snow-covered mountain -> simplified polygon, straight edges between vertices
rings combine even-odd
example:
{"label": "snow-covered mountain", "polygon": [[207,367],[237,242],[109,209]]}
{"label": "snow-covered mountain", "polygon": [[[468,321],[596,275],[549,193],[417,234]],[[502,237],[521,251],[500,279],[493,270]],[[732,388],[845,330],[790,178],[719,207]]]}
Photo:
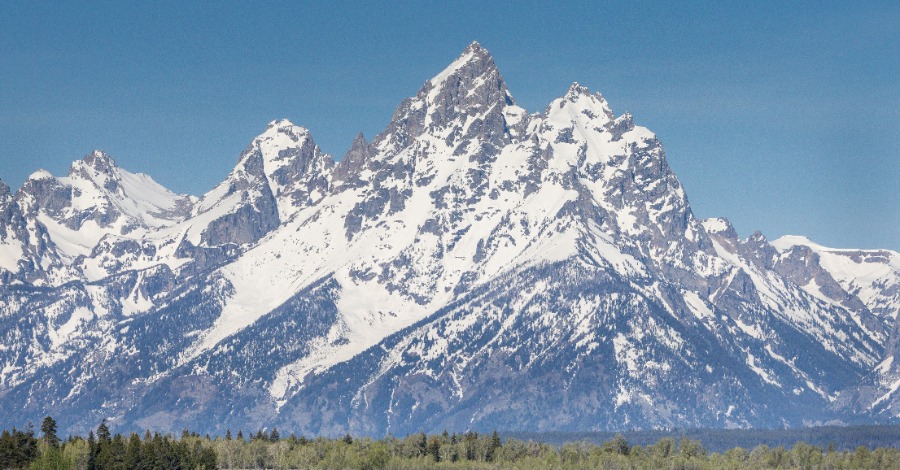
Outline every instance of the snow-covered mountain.
{"label": "snow-covered mountain", "polygon": [[395,433],[444,429],[589,430],[683,426],[742,427],[895,420],[900,412],[900,360],[895,366],[900,306],[900,255],[889,250],[834,250],[795,236],[769,242],[759,233],[741,240],[726,219],[697,220],[656,136],[626,114],[615,116],[604,98],[576,83],[540,113],[529,113],[517,105],[489,53],[476,43],[398,107],[386,129],[369,142],[360,134],[339,163],[319,150],[308,131],[285,120],[274,121],[249,146],[225,181],[200,198],[173,194],[144,175],[128,173],[99,151],[74,164],[67,178],[38,171],[15,193],[0,183],[0,416],[6,422],[34,421],[51,413],[67,428],[80,431],[105,417],[122,428],[225,430],[276,426],[300,433]]}

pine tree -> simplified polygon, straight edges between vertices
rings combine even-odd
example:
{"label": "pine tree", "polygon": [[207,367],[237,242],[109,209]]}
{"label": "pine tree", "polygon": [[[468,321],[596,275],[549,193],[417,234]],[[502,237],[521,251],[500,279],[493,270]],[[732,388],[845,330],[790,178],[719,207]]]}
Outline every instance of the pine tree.
{"label": "pine tree", "polygon": [[101,422],[97,429],[97,438],[98,444],[107,444],[111,442],[111,436],[110,431],[106,423],[105,417]]}
{"label": "pine tree", "polygon": [[127,449],[126,442],[121,434],[116,434],[104,450],[104,454],[102,458],[102,468],[116,470],[125,468],[125,460]]}
{"label": "pine tree", "polygon": [[37,459],[38,455],[38,443],[34,435],[33,425],[29,423],[25,432],[16,432],[13,427],[13,434],[15,450],[15,467],[27,467],[33,461]]}
{"label": "pine tree", "polygon": [[429,440],[427,448],[427,452],[431,455],[433,462],[440,462],[440,441],[436,436],[432,436]]}
{"label": "pine tree", "polygon": [[496,449],[501,446],[500,438],[498,433],[495,429],[492,433],[491,437],[487,444],[487,448],[485,450],[485,460],[490,462],[494,460],[495,453]]}
{"label": "pine tree", "polygon": [[243,441],[244,441],[244,436],[242,432],[242,430],[239,430],[237,435],[237,439]]}
{"label": "pine tree", "polygon": [[494,430],[491,437],[491,448],[494,450],[498,448],[502,445],[500,437],[498,431]]}
{"label": "pine tree", "polygon": [[57,422],[50,416],[46,416],[43,421],[41,427],[41,431],[43,434],[43,439],[46,445],[50,446],[55,448],[59,446],[59,439],[57,435]]}
{"label": "pine tree", "polygon": [[4,429],[0,435],[0,468],[10,468],[13,466],[12,462],[13,458],[14,448],[10,432]]}
{"label": "pine tree", "polygon": [[426,455],[427,451],[427,437],[424,432],[420,432],[417,436],[416,445],[418,456],[422,456]]}
{"label": "pine tree", "polygon": [[89,450],[88,455],[87,470],[97,470],[97,452],[98,454],[97,443],[92,429],[89,433],[87,443],[88,441],[88,448]]}
{"label": "pine tree", "polygon": [[129,438],[125,454],[125,467],[129,469],[138,469],[141,465],[141,443],[140,438],[137,433],[132,433]]}
{"label": "pine tree", "polygon": [[621,455],[628,455],[630,448],[626,440],[622,434],[617,433],[612,440],[604,443],[602,449],[606,452]]}
{"label": "pine tree", "polygon": [[200,452],[198,459],[199,461],[195,464],[195,468],[198,468],[208,470],[212,470],[218,468],[217,460],[218,460],[216,452],[212,448],[208,447],[203,447]]}
{"label": "pine tree", "polygon": [[232,434],[230,429],[227,429],[225,437],[226,442],[227,441],[231,441],[232,439]]}
{"label": "pine tree", "polygon": [[37,443],[33,436],[33,430],[31,433],[18,431],[14,426],[11,431],[4,430],[0,436],[0,468],[23,468],[28,466],[31,460],[37,457]]}
{"label": "pine tree", "polygon": [[278,428],[273,428],[273,429],[270,434],[269,439],[272,443],[277,442],[280,440],[280,435],[277,429]]}

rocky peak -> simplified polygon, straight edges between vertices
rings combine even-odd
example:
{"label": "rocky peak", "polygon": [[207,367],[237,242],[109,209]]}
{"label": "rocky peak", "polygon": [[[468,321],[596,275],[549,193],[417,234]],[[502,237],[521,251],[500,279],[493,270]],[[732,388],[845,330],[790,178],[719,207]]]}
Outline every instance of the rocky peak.
{"label": "rocky peak", "polygon": [[84,166],[106,173],[118,168],[117,164],[113,158],[101,150],[98,149],[86,155],[80,160],[73,162],[72,168],[78,168]]}
{"label": "rocky peak", "polygon": [[574,105],[579,112],[592,119],[601,117],[608,121],[613,119],[613,114],[605,98],[598,92],[593,93],[586,87],[577,82],[573,82],[568,89],[566,93],[559,101],[553,104],[558,104],[559,108]]}
{"label": "rocky peak", "polygon": [[717,217],[715,218],[709,218],[702,221],[702,225],[708,234],[718,237],[723,237],[729,240],[737,241],[739,238],[738,234],[729,220],[723,217]]}
{"label": "rocky peak", "polygon": [[516,105],[491,55],[476,42],[472,42],[448,67],[426,82],[414,97],[403,101],[394,114],[392,121],[384,132],[373,141],[374,145],[387,149],[401,150],[413,139],[426,132],[443,139],[451,146],[463,141],[476,139],[491,143],[496,147],[510,140],[504,109]]}
{"label": "rocky peak", "polygon": [[425,91],[425,104],[429,108],[430,124],[440,127],[456,121],[463,115],[475,116],[492,110],[499,111],[503,107],[515,103],[491,55],[476,42],[473,42],[450,66],[427,82],[421,91]]}
{"label": "rocky peak", "polygon": [[209,246],[222,245],[233,243],[241,245],[253,242],[291,218],[299,210],[321,200],[329,190],[334,163],[330,156],[322,152],[313,140],[309,130],[286,119],[279,119],[269,123],[264,131],[254,139],[240,157],[237,164],[225,180],[204,196],[194,209],[195,215],[214,210],[225,214],[214,220],[202,231],[201,242]]}
{"label": "rocky peak", "polygon": [[270,122],[262,133],[255,138],[240,156],[236,165],[227,178],[222,184],[230,186],[229,194],[238,191],[242,191],[252,186],[264,183],[273,178],[278,179],[275,175],[282,168],[286,166],[298,167],[307,167],[314,160],[324,156],[313,141],[308,129],[294,124],[286,119],[279,119]]}
{"label": "rocky peak", "polygon": [[359,132],[354,139],[352,143],[350,148],[342,161],[349,159],[356,159],[369,153],[368,147],[369,145],[362,132]]}
{"label": "rocky peak", "polygon": [[366,140],[362,132],[359,132],[353,141],[349,149],[345,155],[335,167],[334,174],[335,181],[339,181],[347,183],[351,183],[351,176],[356,174],[361,170],[363,165],[370,157],[372,153],[370,145]]}
{"label": "rocky peak", "polygon": [[299,126],[287,119],[278,119],[268,123],[264,132],[254,139],[254,143],[258,145],[270,144],[268,145],[275,150],[287,147],[305,145],[309,140],[311,144],[310,131],[304,127]]}
{"label": "rocky peak", "polygon": [[[119,167],[112,157],[100,150],[96,150],[72,163],[66,177],[56,177],[44,170],[39,170],[28,177],[16,196],[17,201],[24,212],[33,216],[42,214],[72,231],[80,230],[84,224],[90,221],[103,230],[95,230],[77,245],[85,250],[106,232],[125,235],[138,228],[161,227],[186,216],[192,203],[191,197],[174,194],[145,174],[129,172]],[[67,237],[57,232],[56,236]]]}
{"label": "rocky peak", "polygon": [[[434,105],[461,105],[484,102],[490,103],[501,102],[512,104],[512,98],[497,68],[493,58],[488,51],[480,46],[477,42],[473,42],[465,49],[461,55],[446,68],[427,82],[423,89],[428,91],[428,103]],[[481,100],[473,99],[470,95],[478,93]],[[454,91],[467,93],[453,93]]]}
{"label": "rocky peak", "polygon": [[69,169],[69,176],[75,178],[80,178],[86,180],[92,181],[98,186],[109,191],[114,192],[118,190],[120,177],[119,168],[115,161],[107,154],[101,150],[94,150],[93,152],[74,162]]}
{"label": "rocky peak", "polygon": [[322,152],[314,141],[308,129],[294,124],[285,118],[270,123],[265,131],[253,141],[247,153],[260,155],[263,167],[263,173],[268,183],[273,196],[280,200],[279,208],[283,217],[298,207],[314,203],[322,197],[329,187],[330,175],[334,162],[330,156]]}
{"label": "rocky peak", "polygon": [[752,261],[760,267],[768,270],[773,268],[777,252],[773,246],[769,244],[767,239],[760,231],[756,231],[743,242],[742,247],[742,255],[744,258]]}
{"label": "rocky peak", "polygon": [[13,200],[9,186],[0,179],[0,242],[8,237],[8,227],[11,223],[14,216],[18,213],[18,209]]}
{"label": "rocky peak", "polygon": [[547,107],[542,116],[545,120],[544,130],[554,132],[559,135],[555,140],[571,143],[574,136],[575,128],[581,129],[578,133],[590,132],[594,131],[599,132],[610,131],[613,136],[612,141],[617,141],[621,139],[621,135],[633,129],[633,122],[619,124],[614,121],[613,114],[607,102],[600,93],[591,93],[589,89],[576,82],[571,85],[563,96],[552,101]]}
{"label": "rocky peak", "polygon": [[[41,210],[45,211],[56,220],[63,216],[63,210],[71,204],[72,194],[71,190],[62,184],[60,180],[47,171],[42,169],[31,174],[25,181],[17,193],[16,198],[23,210],[34,215]],[[71,173],[76,166],[73,162]]]}
{"label": "rocky peak", "polygon": [[13,209],[14,201],[12,197],[10,187],[0,179],[0,238],[5,235],[5,225],[8,223],[9,213]]}

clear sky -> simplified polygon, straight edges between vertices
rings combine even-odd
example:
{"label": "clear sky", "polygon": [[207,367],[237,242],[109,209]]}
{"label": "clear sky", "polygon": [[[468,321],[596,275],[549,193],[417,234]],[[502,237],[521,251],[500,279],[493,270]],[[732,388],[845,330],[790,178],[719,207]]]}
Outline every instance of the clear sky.
{"label": "clear sky", "polygon": [[243,149],[273,119],[285,117],[310,129],[322,149],[340,159],[359,130],[369,138],[384,128],[397,104],[447,65],[474,39],[490,50],[517,103],[532,112],[541,110],[575,80],[605,95],[616,114],[632,112],[636,122],[657,132],[698,216],[728,216],[743,237],[759,229],[771,240],[785,234],[801,234],[828,246],[900,249],[900,2],[582,2],[271,2],[0,2],[0,177],[16,189],[32,171],[42,168],[64,175],[70,162],[97,148],[107,151],[127,170],[147,173],[175,192],[202,194],[224,178]]}

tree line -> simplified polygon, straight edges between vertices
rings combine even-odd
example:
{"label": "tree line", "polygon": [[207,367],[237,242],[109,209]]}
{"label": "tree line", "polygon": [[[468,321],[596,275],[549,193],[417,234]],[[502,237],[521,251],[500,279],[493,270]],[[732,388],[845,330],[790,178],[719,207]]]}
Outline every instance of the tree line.
{"label": "tree line", "polygon": [[58,438],[56,422],[49,416],[43,420],[39,437],[32,428],[5,430],[0,435],[0,469],[105,470],[143,469],[209,470],[215,468],[249,468],[398,469],[590,469],[900,469],[900,450],[890,447],[869,448],[863,445],[849,451],[797,442],[790,448],[759,445],[752,448],[735,447],[723,452],[709,452],[698,439],[664,437],[649,445],[632,445],[620,434],[601,444],[579,441],[558,445],[501,437],[498,433],[426,434],[422,432],[400,438],[389,435],[382,439],[358,438],[348,435],[338,438],[284,436],[276,429],[244,435],[243,430],[215,437],[184,431],[177,437],[170,434],[150,433],[113,434],[105,420],[85,437],[71,436],[64,440]]}
{"label": "tree line", "polygon": [[[677,440],[683,437],[701,441],[709,451],[723,452],[736,447],[751,448],[763,444],[773,448],[781,446],[790,447],[797,442],[803,442],[824,448],[832,446],[839,450],[853,450],[861,445],[873,449],[879,447],[897,447],[900,443],[900,425],[848,425],[842,426],[828,425],[799,428],[779,428],[771,429],[761,428],[741,429],[697,428],[658,430],[640,430],[622,431],[621,434],[632,444],[650,445],[665,437],[673,437]],[[511,437],[522,440],[534,440],[559,445],[569,442],[586,441],[600,444],[613,438],[616,433],[596,431],[588,432],[519,432],[502,433],[507,437]]]}

